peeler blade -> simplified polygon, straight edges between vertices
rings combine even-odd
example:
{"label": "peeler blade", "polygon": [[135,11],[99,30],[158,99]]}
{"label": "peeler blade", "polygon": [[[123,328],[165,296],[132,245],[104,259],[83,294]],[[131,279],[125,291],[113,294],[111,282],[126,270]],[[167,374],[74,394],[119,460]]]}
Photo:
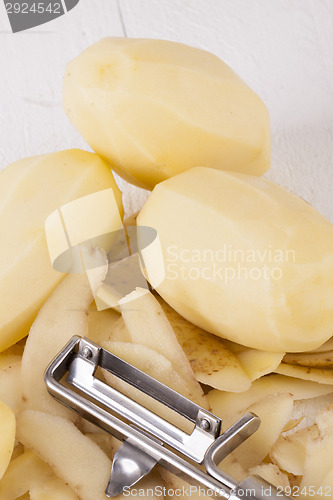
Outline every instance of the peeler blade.
{"label": "peeler blade", "polygon": [[157,463],[155,459],[136,447],[125,441],[119,448],[115,454],[113,461],[110,479],[105,492],[108,497],[114,497],[123,493],[125,489],[128,489],[135,484],[142,478],[150,472]]}
{"label": "peeler blade", "polygon": [[[265,500],[267,490],[271,500],[290,499],[258,476],[250,476],[240,483],[221,470],[219,463],[246,439],[257,430],[261,420],[254,414],[247,414],[229,429],[221,434],[221,419],[202,408],[90,340],[85,338],[73,337],[47,368],[45,378],[48,390],[57,400],[75,411],[124,443],[119,448],[115,455],[109,482],[106,491],[107,497],[114,497],[127,491],[158,464],[190,483],[202,486],[224,500],[243,500],[244,490],[251,493],[247,497],[255,500]],[[106,370],[125,382],[175,411],[192,422],[193,426],[190,435],[104,382],[96,372],[98,368]]]}

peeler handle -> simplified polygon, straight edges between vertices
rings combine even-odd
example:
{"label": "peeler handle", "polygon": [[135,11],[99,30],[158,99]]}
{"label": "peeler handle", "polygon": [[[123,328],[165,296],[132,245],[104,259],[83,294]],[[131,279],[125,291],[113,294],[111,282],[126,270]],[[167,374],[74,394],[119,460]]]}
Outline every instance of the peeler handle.
{"label": "peeler handle", "polygon": [[[276,500],[289,498],[258,476],[252,476],[239,483],[218,468],[219,463],[246,439],[258,428],[260,420],[256,415],[249,413],[221,435],[217,437],[219,429],[220,419],[214,415],[186,400],[180,413],[192,420],[191,416],[186,413],[188,408],[196,411],[196,434],[186,435],[194,438],[194,444],[198,445],[202,434],[206,439],[201,443],[200,456],[193,458],[193,450],[189,449],[188,442],[179,441],[179,446],[172,446],[175,440],[168,431],[167,422],[163,420],[164,427],[159,427],[159,437],[163,433],[167,439],[157,439],[151,427],[144,429],[150,420],[145,419],[144,407],[141,407],[141,425],[137,425],[138,412],[133,415],[137,408],[135,401],[131,401],[131,407],[126,404],[125,396],[93,375],[98,367],[109,369],[113,374],[127,382],[130,371],[133,375],[132,385],[142,390],[141,382],[155,383],[147,375],[87,339],[74,336],[51,363],[45,373],[45,380],[48,390],[56,399],[125,443],[119,450],[118,457],[114,464],[114,470],[107,489],[107,496],[118,494],[122,487],[134,484],[158,463],[170,471],[192,484],[198,484],[214,492],[215,496],[229,500],[244,500],[244,489],[249,499],[260,500]],[[200,426],[200,418],[213,424],[208,432]],[[171,391],[167,396],[165,404],[171,403],[174,392],[165,386],[165,391]],[[158,394],[161,384],[155,381],[156,385],[153,389],[156,399],[161,400]],[[203,457],[206,470],[197,466],[191,461],[201,462]],[[159,416],[152,414],[155,428]],[[171,427],[172,432],[183,432],[176,427]],[[75,387],[78,391],[71,389],[71,385]],[[136,448],[139,455],[135,456]],[[181,453],[175,453],[171,448]],[[63,380],[66,375],[66,384]]]}
{"label": "peeler handle", "polygon": [[246,499],[263,500],[281,500],[290,498],[284,494],[274,486],[260,477],[255,475],[247,478],[234,487],[230,479],[218,466],[227,456],[254,433],[258,428],[260,424],[260,420],[254,413],[248,413],[226,431],[218,438],[214,442],[207,451],[204,462],[207,472],[213,477],[230,488],[230,495],[229,500],[242,500]]}

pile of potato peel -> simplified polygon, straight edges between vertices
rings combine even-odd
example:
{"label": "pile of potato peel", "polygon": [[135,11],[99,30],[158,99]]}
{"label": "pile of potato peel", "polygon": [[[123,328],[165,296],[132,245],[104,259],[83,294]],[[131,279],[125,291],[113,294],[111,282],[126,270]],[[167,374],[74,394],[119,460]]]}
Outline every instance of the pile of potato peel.
{"label": "pile of potato peel", "polygon": [[[109,478],[112,457],[119,444],[114,438],[100,431],[55,401],[47,392],[43,379],[45,369],[49,362],[74,334],[90,338],[189,398],[223,418],[223,429],[227,428],[249,410],[261,417],[260,429],[220,465],[222,469],[240,481],[250,473],[256,473],[276,485],[284,487],[286,493],[306,491],[308,486],[330,488],[332,483],[331,442],[333,438],[333,406],[325,406],[333,401],[331,379],[324,380],[324,373],[330,374],[329,368],[322,369],[322,382],[311,381],[311,370],[307,380],[271,373],[277,371],[278,359],[268,360],[264,373],[252,370],[248,359],[264,358],[264,353],[227,344],[180,318],[164,303],[165,317],[159,301],[149,292],[137,293],[132,301],[121,305],[122,316],[114,310],[96,311],[89,282],[83,275],[69,275],[59,285],[41,309],[32,327],[22,355],[23,343],[18,344],[1,354],[0,398],[7,406],[0,406],[1,421],[10,423],[11,432],[6,431],[6,455],[1,455],[1,469],[4,473],[0,483],[0,499],[16,499],[29,492],[31,499],[41,499],[52,490],[52,498],[79,498],[84,500],[105,499],[104,490]],[[153,484],[173,485],[179,480],[166,471],[160,470],[143,482],[142,487],[151,488]],[[152,403],[134,390],[130,396],[178,425],[182,425],[169,410]],[[225,389],[230,380],[241,370],[252,380],[252,384],[240,393]],[[221,343],[226,363],[206,364],[207,348],[215,340]],[[317,402],[318,411],[313,422],[305,424],[307,409],[313,402]],[[204,381],[206,389],[211,376],[217,387],[205,395],[197,380]],[[105,380],[120,390],[124,390],[123,384],[106,373]],[[247,353],[245,364],[235,354]],[[302,416],[295,416],[295,411],[300,413],[300,402],[304,407]],[[237,360],[232,365],[230,358]],[[132,308],[136,300],[138,307]]]}

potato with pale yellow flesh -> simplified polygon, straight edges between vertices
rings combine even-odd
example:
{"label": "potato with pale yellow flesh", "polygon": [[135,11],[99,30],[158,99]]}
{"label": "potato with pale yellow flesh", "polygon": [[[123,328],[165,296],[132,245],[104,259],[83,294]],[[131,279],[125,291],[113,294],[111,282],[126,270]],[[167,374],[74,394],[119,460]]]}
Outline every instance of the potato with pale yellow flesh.
{"label": "potato with pale yellow flesh", "polygon": [[137,288],[136,290],[128,295],[123,299],[119,301],[122,316],[133,343],[142,344],[156,351],[168,359],[171,363],[173,368],[186,382],[191,389],[186,397],[203,407],[207,407],[208,403],[199,384],[195,378],[190,364],[179,344],[172,328],[160,305],[153,295],[146,289]]}
{"label": "potato with pale yellow flesh", "polygon": [[116,38],[105,38],[87,49],[67,65],[63,89],[63,104],[68,117],[93,149],[110,163],[115,171],[129,182],[150,189],[167,178],[197,165],[262,175],[270,166],[270,137],[268,112],[263,102],[227,65],[214,55],[208,52],[170,41]]}
{"label": "potato with pale yellow flesh", "polygon": [[7,468],[11,458],[13,452],[15,441],[15,437],[16,425],[15,416],[12,410],[0,400],[0,480],[5,472]]}
{"label": "potato with pale yellow flesh", "polygon": [[[333,320],[333,226],[311,206],[279,186],[262,178],[241,174],[198,167],[182,173],[157,185],[145,204],[137,219],[138,226],[150,226],[157,230],[164,257],[165,277],[162,283],[156,287],[158,292],[179,314],[200,327],[217,335],[249,347],[275,352],[294,352],[315,349],[331,337]],[[156,283],[155,262],[160,256],[152,254],[143,262],[150,282]]]}
{"label": "potato with pale yellow flesh", "polygon": [[70,150],[51,154],[24,159],[12,164],[0,172],[0,232],[3,236],[0,251],[0,352],[26,335],[39,309],[63,277],[63,273],[55,271],[52,267],[45,238],[44,225],[46,217],[61,206],[77,198],[102,190],[112,188],[121,214],[122,213],[121,194],[116,185],[112,174],[107,164],[94,154],[78,150]]}
{"label": "potato with pale yellow flesh", "polygon": [[229,427],[246,412],[246,409],[257,401],[268,396],[272,396],[283,393],[292,394],[294,401],[309,399],[328,394],[333,391],[333,386],[298,379],[275,374],[271,374],[261,378],[253,382],[249,390],[243,392],[237,393],[224,392],[216,390],[211,390],[207,396],[210,405],[216,413],[223,417],[225,428]]}
{"label": "potato with pale yellow flesh", "polygon": [[15,444],[11,458],[11,462],[20,456],[24,453],[24,448],[22,444],[17,441],[15,441]]}
{"label": "potato with pale yellow flesh", "polygon": [[43,306],[32,326],[27,342],[22,361],[22,378],[24,403],[28,409],[39,410],[63,416],[72,420],[76,418],[76,414],[57,402],[48,392],[44,380],[44,372],[51,361],[72,337],[73,335],[88,336],[88,309],[93,298],[89,282],[84,274],[70,274],[58,286]]}

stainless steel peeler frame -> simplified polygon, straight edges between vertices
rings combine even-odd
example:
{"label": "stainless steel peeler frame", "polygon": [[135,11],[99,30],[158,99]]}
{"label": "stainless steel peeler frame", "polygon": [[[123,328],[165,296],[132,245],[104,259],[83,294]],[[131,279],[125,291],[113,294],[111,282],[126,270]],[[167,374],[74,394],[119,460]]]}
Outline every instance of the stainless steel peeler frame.
{"label": "stainless steel peeler frame", "polygon": [[[106,488],[106,496],[114,497],[135,484],[158,464],[190,483],[204,487],[222,498],[233,500],[248,498],[279,500],[286,497],[272,485],[258,476],[251,476],[239,483],[218,468],[219,463],[259,428],[260,420],[256,415],[248,413],[229,429],[221,434],[221,419],[212,414],[148,375],[88,339],[74,336],[50,364],[45,373],[45,381],[49,392],[60,402],[120,440],[124,442],[115,454],[109,483]],[[108,385],[95,376],[98,367],[102,368],[180,414],[194,424],[192,433],[188,434]]]}

